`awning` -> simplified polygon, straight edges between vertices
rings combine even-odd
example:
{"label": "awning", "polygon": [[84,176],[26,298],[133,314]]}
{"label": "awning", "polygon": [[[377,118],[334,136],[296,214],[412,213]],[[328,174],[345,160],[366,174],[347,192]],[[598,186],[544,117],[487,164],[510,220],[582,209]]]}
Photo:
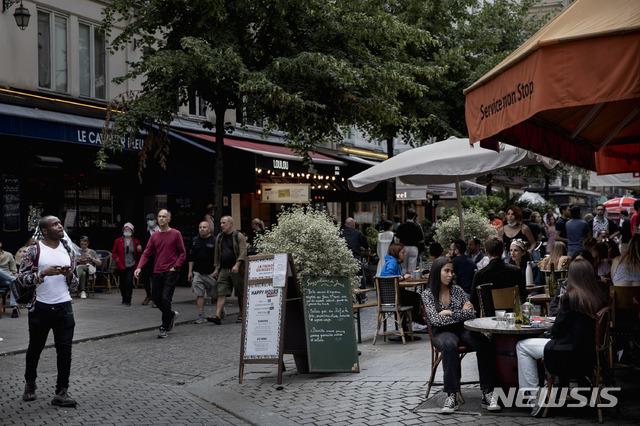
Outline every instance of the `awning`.
{"label": "awning", "polygon": [[[244,141],[225,138],[224,145],[230,147],[260,155],[267,157],[293,161],[302,161],[303,158],[285,146],[273,145],[263,143],[248,141]],[[322,154],[316,153],[308,153],[313,162],[319,164],[325,164],[339,166],[345,166],[344,162],[336,160]],[[195,137],[215,143],[215,136],[207,134],[184,132]]]}
{"label": "awning", "polygon": [[[0,135],[13,136],[34,139],[77,144],[98,147],[102,147],[102,129],[105,123],[103,119],[87,117],[72,114],[0,103]],[[174,131],[170,131],[168,135],[207,152],[216,153],[212,149],[191,140]],[[123,141],[123,149],[138,152],[143,148],[143,134],[133,140]]]}

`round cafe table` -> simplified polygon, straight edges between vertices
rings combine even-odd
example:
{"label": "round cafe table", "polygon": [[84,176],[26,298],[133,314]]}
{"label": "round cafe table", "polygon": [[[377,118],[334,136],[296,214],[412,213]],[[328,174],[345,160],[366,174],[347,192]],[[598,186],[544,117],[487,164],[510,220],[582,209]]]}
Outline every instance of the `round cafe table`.
{"label": "round cafe table", "polygon": [[478,332],[489,333],[494,344],[496,352],[496,366],[498,374],[502,387],[518,387],[518,371],[516,351],[516,344],[520,340],[541,335],[544,331],[552,327],[552,322],[548,321],[544,322],[541,327],[530,327],[517,324],[513,327],[507,327],[504,322],[497,321],[495,317],[484,317],[465,321],[464,326],[469,330]]}

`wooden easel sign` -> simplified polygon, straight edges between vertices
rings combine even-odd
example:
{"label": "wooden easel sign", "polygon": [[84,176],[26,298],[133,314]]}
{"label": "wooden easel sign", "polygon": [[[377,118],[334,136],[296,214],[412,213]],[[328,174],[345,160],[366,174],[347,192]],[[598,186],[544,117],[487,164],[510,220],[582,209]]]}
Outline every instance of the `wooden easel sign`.
{"label": "wooden easel sign", "polygon": [[244,287],[245,293],[245,319],[242,330],[239,376],[239,384],[243,379],[244,364],[278,364],[278,384],[282,384],[284,323],[286,308],[287,276],[289,272],[290,255],[269,254],[265,255],[249,256]]}

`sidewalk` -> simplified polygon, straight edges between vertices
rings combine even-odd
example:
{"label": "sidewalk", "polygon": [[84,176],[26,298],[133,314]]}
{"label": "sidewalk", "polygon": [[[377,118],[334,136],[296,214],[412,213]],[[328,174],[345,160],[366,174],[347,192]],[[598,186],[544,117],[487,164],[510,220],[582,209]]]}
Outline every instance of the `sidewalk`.
{"label": "sidewalk", "polygon": [[[91,295],[86,299],[73,298],[73,307],[76,324],[74,334],[74,343],[111,337],[124,334],[159,328],[161,321],[161,314],[159,310],[151,307],[151,303],[145,306],[140,305],[145,296],[144,288],[133,289],[132,307],[122,306],[120,293],[113,289],[111,294],[104,292]],[[22,306],[19,319],[10,318],[12,311],[8,310],[0,321],[0,336],[3,340],[0,344],[0,355],[4,355],[22,352],[26,352],[28,344],[28,310]],[[176,324],[189,322],[197,319],[197,309],[194,295],[189,287],[176,287],[173,299],[173,308],[180,313]],[[237,313],[237,300],[233,297],[227,300],[226,313]],[[214,307],[209,303],[205,303],[205,315],[209,316],[214,314]],[[50,333],[47,343],[47,347],[53,346],[53,333]]]}

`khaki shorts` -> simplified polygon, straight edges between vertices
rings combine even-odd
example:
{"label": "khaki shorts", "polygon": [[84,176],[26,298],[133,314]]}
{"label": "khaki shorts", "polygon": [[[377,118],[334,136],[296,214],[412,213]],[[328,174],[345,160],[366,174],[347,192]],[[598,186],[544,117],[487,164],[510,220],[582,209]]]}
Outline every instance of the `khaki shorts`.
{"label": "khaki shorts", "polygon": [[209,274],[202,274],[195,272],[192,274],[194,275],[192,283],[192,291],[197,297],[209,295],[209,297],[216,298],[218,297],[217,284],[216,280]]}
{"label": "khaki shorts", "polygon": [[233,290],[235,290],[238,300],[242,298],[244,287],[244,277],[242,273],[232,273],[230,269],[221,268],[218,277],[218,294],[227,296],[231,296]]}

